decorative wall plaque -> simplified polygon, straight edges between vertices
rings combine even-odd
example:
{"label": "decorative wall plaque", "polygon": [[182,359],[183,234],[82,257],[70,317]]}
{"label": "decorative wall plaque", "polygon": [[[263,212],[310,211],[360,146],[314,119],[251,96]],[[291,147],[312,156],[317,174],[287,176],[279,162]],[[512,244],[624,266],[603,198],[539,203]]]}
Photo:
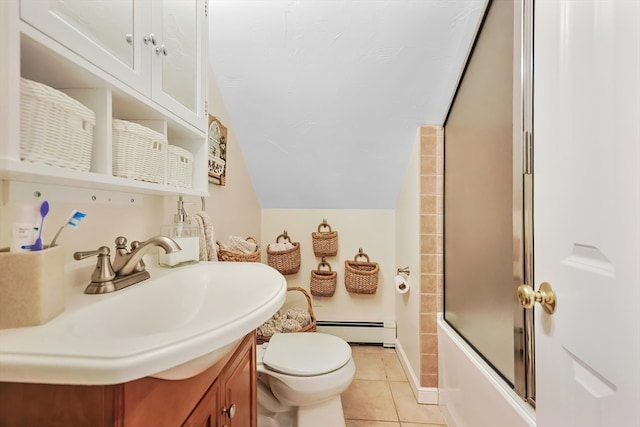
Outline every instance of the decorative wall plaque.
{"label": "decorative wall plaque", "polygon": [[209,114],[208,137],[208,172],[209,182],[220,185],[226,185],[226,180],[227,145],[227,128],[215,117]]}

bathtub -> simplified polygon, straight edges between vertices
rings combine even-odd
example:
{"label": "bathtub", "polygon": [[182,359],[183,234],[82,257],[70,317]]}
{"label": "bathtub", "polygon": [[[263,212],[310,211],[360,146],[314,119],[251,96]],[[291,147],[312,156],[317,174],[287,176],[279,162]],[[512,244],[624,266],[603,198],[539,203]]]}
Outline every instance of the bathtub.
{"label": "bathtub", "polygon": [[443,319],[441,312],[438,317],[439,398],[439,402],[447,420],[449,427],[536,427],[535,410],[514,392],[494,371]]}

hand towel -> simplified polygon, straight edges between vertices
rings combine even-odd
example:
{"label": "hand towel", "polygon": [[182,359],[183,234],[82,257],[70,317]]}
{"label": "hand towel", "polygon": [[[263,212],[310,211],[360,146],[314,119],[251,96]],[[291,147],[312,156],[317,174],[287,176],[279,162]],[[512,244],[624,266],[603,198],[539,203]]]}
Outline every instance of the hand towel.
{"label": "hand towel", "polygon": [[201,211],[196,214],[201,220],[203,225],[204,239],[205,245],[201,259],[212,261],[218,261],[218,258],[215,243],[215,232],[213,224],[210,218],[206,212]]}

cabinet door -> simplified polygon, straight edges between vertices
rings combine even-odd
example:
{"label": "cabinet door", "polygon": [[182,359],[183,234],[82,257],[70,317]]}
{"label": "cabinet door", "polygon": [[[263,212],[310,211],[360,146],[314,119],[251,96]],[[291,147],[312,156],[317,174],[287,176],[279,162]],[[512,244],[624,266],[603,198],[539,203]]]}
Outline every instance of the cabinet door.
{"label": "cabinet door", "polygon": [[205,13],[205,0],[163,0],[152,2],[153,24],[153,33],[159,35],[158,43],[153,50],[152,66],[153,70],[152,83],[152,98],[163,106],[199,129],[206,129],[205,105],[206,95],[206,66],[207,24]]}
{"label": "cabinet door", "polygon": [[189,416],[182,425],[182,427],[218,427],[219,413],[218,407],[219,389],[219,383],[217,380],[210,388],[197,405]]}
{"label": "cabinet door", "polygon": [[147,96],[151,95],[149,77],[152,46],[144,41],[149,35],[150,23],[149,0],[21,0],[20,7],[21,19],[75,53]]}
{"label": "cabinet door", "polygon": [[222,410],[223,421],[229,427],[248,427],[257,425],[257,404],[255,354],[255,342],[247,339],[243,353],[239,355],[222,377],[221,385],[224,389],[224,404]]}

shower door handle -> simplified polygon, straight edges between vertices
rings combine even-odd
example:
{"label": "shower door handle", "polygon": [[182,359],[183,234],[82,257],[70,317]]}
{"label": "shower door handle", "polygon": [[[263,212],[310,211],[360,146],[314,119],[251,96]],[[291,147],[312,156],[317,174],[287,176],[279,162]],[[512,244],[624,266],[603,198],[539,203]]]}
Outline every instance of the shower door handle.
{"label": "shower door handle", "polygon": [[523,308],[532,309],[536,302],[541,304],[546,313],[551,315],[555,312],[556,304],[556,296],[551,285],[544,281],[539,287],[539,291],[535,291],[530,285],[520,285],[517,290],[517,297],[520,303]]}

